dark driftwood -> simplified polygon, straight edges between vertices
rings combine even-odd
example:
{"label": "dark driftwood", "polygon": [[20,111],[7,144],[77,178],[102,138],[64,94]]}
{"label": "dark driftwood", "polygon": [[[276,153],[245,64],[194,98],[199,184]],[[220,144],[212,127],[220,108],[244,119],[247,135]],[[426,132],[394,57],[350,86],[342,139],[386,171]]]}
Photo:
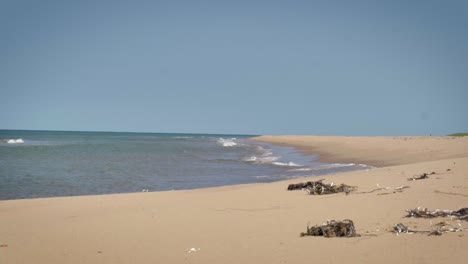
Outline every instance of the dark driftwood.
{"label": "dark driftwood", "polygon": [[352,191],[355,190],[355,187],[346,185],[344,184],[336,185],[333,183],[327,184],[323,183],[323,178],[322,180],[314,181],[309,181],[305,183],[290,184],[288,187],[288,190],[300,190],[305,189],[309,194],[314,195],[319,195],[337,193],[343,192],[347,194]]}
{"label": "dark driftwood", "polygon": [[346,219],[348,220],[338,221],[332,220],[327,222],[327,223],[320,226],[307,227],[307,232],[299,234],[302,236],[323,236],[328,238],[333,237],[353,237],[358,236],[356,233],[353,221]]}

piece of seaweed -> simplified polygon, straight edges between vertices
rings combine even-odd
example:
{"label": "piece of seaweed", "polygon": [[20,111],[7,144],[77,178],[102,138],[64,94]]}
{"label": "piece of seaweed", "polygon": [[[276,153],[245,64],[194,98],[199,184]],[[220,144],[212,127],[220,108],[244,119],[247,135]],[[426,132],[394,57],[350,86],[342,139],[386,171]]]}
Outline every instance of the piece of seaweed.
{"label": "piece of seaweed", "polygon": [[463,220],[468,221],[468,208],[462,208],[458,210],[439,210],[437,209],[432,211],[427,209],[428,208],[417,207],[419,208],[411,209],[406,211],[407,213],[406,217],[417,218],[430,218],[443,217],[452,216],[456,217],[460,220]]}
{"label": "piece of seaweed", "polygon": [[311,227],[307,226],[307,231],[300,234],[301,237],[306,236],[321,236],[329,238],[334,237],[353,237],[357,236],[353,221],[348,219],[341,221],[334,221],[336,220],[327,221],[327,223],[322,225],[318,225]]}
{"label": "piece of seaweed", "polygon": [[400,223],[394,226],[393,231],[397,236],[402,233],[409,234],[417,233],[426,234],[429,236],[440,236],[444,233],[451,232],[459,232],[468,231],[468,229],[459,227],[454,227],[449,224],[445,222],[441,222],[437,224],[436,223],[436,228],[430,231],[423,231],[411,230],[406,226],[404,224]]}
{"label": "piece of seaweed", "polygon": [[300,190],[304,189],[311,195],[320,195],[338,193],[344,192],[344,193],[348,194],[352,191],[355,190],[355,187],[344,184],[336,185],[333,182],[329,184],[323,183],[323,178],[322,180],[314,181],[309,181],[305,183],[290,184],[287,189],[290,190]]}

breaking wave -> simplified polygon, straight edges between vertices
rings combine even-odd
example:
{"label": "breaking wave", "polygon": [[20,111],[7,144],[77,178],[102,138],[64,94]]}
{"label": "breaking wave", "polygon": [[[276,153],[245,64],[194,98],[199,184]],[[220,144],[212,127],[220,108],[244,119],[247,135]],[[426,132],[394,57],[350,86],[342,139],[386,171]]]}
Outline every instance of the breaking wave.
{"label": "breaking wave", "polygon": [[11,144],[20,144],[24,143],[23,139],[19,138],[17,139],[9,139],[5,140],[6,143]]}
{"label": "breaking wave", "polygon": [[273,165],[281,166],[296,167],[302,167],[302,165],[292,162],[272,162]]}
{"label": "breaking wave", "polygon": [[319,170],[323,170],[337,168],[353,166],[357,165],[353,163],[345,163],[347,164],[339,163],[333,163],[335,164],[331,164],[321,165],[317,166],[308,168],[303,168],[293,169],[296,171],[306,171]]}
{"label": "breaking wave", "polygon": [[302,165],[292,162],[286,162],[280,161],[278,160],[282,157],[280,156],[274,156],[272,150],[266,149],[258,145],[257,150],[258,155],[249,156],[242,159],[243,161],[258,164],[266,164],[285,167],[302,167]]}
{"label": "breaking wave", "polygon": [[219,138],[217,142],[218,145],[225,147],[232,147],[238,145],[235,141],[237,139],[235,138],[226,139],[224,138]]}
{"label": "breaking wave", "polygon": [[261,175],[263,176],[254,176],[254,178],[258,179],[267,178],[271,178],[271,176]]}

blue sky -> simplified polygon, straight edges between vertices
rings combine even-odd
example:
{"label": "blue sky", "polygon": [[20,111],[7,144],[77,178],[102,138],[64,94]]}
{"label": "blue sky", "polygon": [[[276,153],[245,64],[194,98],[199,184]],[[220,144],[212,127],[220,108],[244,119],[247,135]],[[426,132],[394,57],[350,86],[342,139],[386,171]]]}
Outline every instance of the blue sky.
{"label": "blue sky", "polygon": [[0,129],[19,129],[114,131],[273,134],[357,135],[439,135],[468,130],[468,1],[458,1],[48,1],[2,0],[0,6]]}

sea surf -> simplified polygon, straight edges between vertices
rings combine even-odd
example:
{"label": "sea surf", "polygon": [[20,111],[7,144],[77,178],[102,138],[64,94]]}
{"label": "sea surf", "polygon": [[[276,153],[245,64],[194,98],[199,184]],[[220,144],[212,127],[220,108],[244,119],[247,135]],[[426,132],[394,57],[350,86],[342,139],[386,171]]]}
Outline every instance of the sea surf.
{"label": "sea surf", "polygon": [[120,193],[195,189],[228,185],[251,183],[270,182],[305,176],[321,175],[368,168],[359,164],[333,164],[321,163],[317,161],[318,156],[307,156],[290,147],[277,146],[250,140],[253,135],[188,134],[168,133],[79,132],[67,131],[44,131],[0,130],[0,200],[65,196],[88,195]]}

